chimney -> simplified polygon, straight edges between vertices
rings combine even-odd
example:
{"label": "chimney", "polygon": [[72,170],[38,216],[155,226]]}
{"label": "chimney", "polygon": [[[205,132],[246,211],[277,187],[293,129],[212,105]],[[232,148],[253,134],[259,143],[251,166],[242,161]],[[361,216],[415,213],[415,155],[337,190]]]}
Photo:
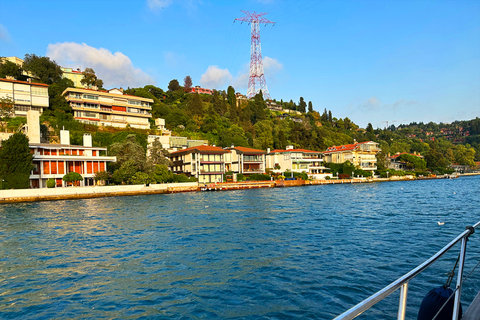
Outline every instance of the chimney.
{"label": "chimney", "polygon": [[271,153],[270,152],[270,148],[267,148],[267,154]]}
{"label": "chimney", "polygon": [[289,146],[286,146],[286,150],[292,150],[295,148],[291,145],[287,145]]}
{"label": "chimney", "polygon": [[92,138],[91,134],[85,133],[84,132],[83,139],[83,146],[88,147],[92,147]]}
{"label": "chimney", "polygon": [[234,144],[232,142],[231,146],[232,150],[234,148]]}
{"label": "chimney", "polygon": [[65,145],[70,145],[70,140],[69,131],[64,129],[60,131],[60,144]]}
{"label": "chimney", "polygon": [[34,110],[31,110],[27,111],[27,124],[28,130],[27,134],[30,143],[40,143],[40,129],[39,112]]}

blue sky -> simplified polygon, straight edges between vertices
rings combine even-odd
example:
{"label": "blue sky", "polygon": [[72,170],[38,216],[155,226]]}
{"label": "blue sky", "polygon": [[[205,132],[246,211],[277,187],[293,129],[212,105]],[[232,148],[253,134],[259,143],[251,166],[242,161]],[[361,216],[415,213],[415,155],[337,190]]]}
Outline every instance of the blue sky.
{"label": "blue sky", "polygon": [[312,101],[314,109],[321,112],[326,108],[337,118],[348,117],[363,128],[370,121],[374,127],[384,127],[387,120],[391,124],[418,122],[448,122],[471,119],[480,116],[480,1],[472,0],[323,0],[256,0],[234,1],[198,0],[90,1],[14,1],[0,0],[0,56],[15,56],[23,58],[26,53],[49,56],[62,66],[78,68],[92,67],[107,87],[135,87],[153,84],[166,90],[169,80],[176,79],[182,84],[185,76],[190,75],[194,84],[213,89],[225,89],[230,85],[246,95],[250,54],[250,25],[233,20],[245,15],[239,10],[267,12],[266,18],[277,23],[260,27],[266,81],[271,98],[298,101],[301,96],[307,101]]}

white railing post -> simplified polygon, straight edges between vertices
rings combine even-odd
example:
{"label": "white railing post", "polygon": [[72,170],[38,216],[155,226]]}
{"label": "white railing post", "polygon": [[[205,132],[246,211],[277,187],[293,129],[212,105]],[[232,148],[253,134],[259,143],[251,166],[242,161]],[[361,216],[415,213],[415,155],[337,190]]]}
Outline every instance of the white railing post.
{"label": "white railing post", "polygon": [[406,282],[401,286],[400,290],[399,307],[398,313],[397,320],[403,320],[405,319],[406,311],[407,300],[408,286],[408,282]]}

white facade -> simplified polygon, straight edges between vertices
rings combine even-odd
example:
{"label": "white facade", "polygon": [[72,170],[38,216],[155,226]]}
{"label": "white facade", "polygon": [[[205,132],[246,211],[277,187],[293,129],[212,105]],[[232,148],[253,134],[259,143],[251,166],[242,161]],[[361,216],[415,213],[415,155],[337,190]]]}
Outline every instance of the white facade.
{"label": "white facade", "polygon": [[34,110],[42,113],[44,109],[49,108],[48,84],[33,83],[26,81],[21,81],[10,79],[0,79],[0,98],[7,98],[14,101],[14,116],[26,116],[28,110]]}
{"label": "white facade", "polygon": [[124,95],[122,90],[116,89],[109,90],[108,92],[96,90],[77,88],[67,88],[62,94],[69,103],[74,112],[74,117],[78,120],[85,123],[124,128],[128,126],[141,129],[150,129],[149,119],[152,117],[151,110],[152,99],[128,95]]}

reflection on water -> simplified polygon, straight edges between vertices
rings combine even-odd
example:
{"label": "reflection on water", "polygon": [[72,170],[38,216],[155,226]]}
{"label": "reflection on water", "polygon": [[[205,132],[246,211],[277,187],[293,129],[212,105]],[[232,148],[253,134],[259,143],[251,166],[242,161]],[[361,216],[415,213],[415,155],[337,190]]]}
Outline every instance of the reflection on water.
{"label": "reflection on water", "polygon": [[[147,317],[187,319],[205,318],[210,319],[240,318],[255,319],[329,319],[370,295],[422,262],[450,241],[468,225],[478,221],[480,203],[479,177],[445,180],[346,185],[313,186],[300,188],[241,190],[228,192],[192,193],[0,205],[0,318],[130,318]],[[445,273],[451,269],[458,253],[453,251],[410,284],[408,317],[413,318],[423,295],[446,280]],[[364,319],[381,319],[396,315],[398,293],[364,315]],[[473,272],[463,293],[465,307],[480,288],[480,272]],[[467,261],[467,273],[478,261],[479,237],[475,234],[469,242],[468,252],[477,258]],[[445,225],[439,227],[436,221],[444,221]]]}

